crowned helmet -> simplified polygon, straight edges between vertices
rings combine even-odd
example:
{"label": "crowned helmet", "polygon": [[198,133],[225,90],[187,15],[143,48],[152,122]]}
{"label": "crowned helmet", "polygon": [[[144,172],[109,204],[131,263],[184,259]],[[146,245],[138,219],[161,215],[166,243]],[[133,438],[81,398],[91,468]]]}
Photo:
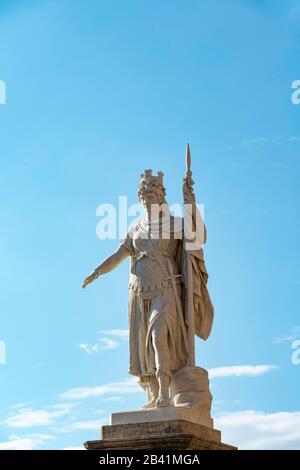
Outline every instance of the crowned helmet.
{"label": "crowned helmet", "polygon": [[143,195],[145,193],[152,191],[161,191],[165,197],[166,193],[166,190],[163,184],[163,177],[164,175],[160,170],[157,174],[157,176],[153,175],[151,169],[146,169],[142,175],[141,173],[141,179],[138,188],[138,195],[139,197]]}

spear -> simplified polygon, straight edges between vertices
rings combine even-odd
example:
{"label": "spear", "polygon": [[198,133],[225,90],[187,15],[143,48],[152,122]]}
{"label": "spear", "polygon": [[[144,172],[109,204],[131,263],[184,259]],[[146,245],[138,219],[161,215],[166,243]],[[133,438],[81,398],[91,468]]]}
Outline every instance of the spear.
{"label": "spear", "polygon": [[191,162],[190,147],[188,143],[187,142],[186,153],[186,176],[190,176],[192,175],[191,168]]}
{"label": "spear", "polygon": [[[195,341],[194,314],[193,291],[193,270],[192,265],[191,254],[186,249],[187,263],[187,309],[188,331],[188,340],[189,352],[188,365],[194,368],[195,364]],[[189,186],[191,187],[194,183],[192,179],[191,162],[191,157],[189,144],[187,144],[186,151],[186,168],[185,181],[187,180]]]}

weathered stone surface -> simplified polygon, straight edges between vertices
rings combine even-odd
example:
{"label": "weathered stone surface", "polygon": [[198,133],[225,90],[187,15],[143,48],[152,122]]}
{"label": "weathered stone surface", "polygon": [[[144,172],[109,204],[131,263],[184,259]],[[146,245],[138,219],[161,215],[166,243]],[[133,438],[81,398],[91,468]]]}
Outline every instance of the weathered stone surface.
{"label": "weathered stone surface", "polygon": [[116,413],[111,414],[110,425],[116,425],[129,424],[158,422],[163,421],[167,422],[177,420],[187,421],[191,423],[195,423],[209,428],[213,428],[213,421],[210,416],[210,409],[204,409],[203,412],[199,411],[196,407],[190,408],[176,406],[178,407],[170,406],[172,407],[160,408],[154,408],[141,410]]}
{"label": "weathered stone surface", "polygon": [[111,425],[102,427],[102,439],[107,440],[128,438],[126,437],[134,438],[138,438],[142,436],[145,438],[156,437],[172,437],[176,435],[184,434],[197,435],[198,437],[219,442],[221,439],[221,435],[220,431],[201,425],[183,420],[172,420],[168,421],[144,422],[143,423],[127,424]]}
{"label": "weathered stone surface", "polygon": [[195,422],[197,422],[204,425],[213,427],[213,421],[210,414],[211,408],[212,396],[210,392],[209,385],[208,372],[204,369],[200,367],[195,367],[186,366],[173,373],[170,387],[170,391],[172,402],[176,407],[184,407],[193,408],[193,410],[190,414],[191,418],[188,419],[194,422],[194,416],[198,418]]}
{"label": "weathered stone surface", "polygon": [[221,443],[221,432],[198,424],[182,420],[174,420],[172,421],[163,421],[128,424],[109,425],[102,428],[102,438],[98,440],[85,442],[85,447],[89,450],[236,450],[235,447]]}

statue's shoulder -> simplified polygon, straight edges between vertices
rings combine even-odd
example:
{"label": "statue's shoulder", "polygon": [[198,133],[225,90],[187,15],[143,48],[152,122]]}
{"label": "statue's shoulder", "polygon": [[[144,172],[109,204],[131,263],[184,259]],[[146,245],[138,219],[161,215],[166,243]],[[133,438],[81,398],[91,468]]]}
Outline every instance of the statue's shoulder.
{"label": "statue's shoulder", "polygon": [[132,235],[138,231],[140,227],[141,221],[142,219],[139,220],[129,225],[128,231],[129,232],[127,233]]}

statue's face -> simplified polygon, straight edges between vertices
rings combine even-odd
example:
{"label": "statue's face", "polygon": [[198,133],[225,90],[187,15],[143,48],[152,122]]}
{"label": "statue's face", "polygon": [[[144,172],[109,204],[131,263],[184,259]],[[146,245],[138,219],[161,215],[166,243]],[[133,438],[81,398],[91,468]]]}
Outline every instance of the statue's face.
{"label": "statue's face", "polygon": [[150,190],[149,191],[143,192],[140,197],[141,202],[143,205],[145,209],[150,209],[152,204],[156,204],[156,205],[160,204],[160,200],[159,196],[156,191]]}

